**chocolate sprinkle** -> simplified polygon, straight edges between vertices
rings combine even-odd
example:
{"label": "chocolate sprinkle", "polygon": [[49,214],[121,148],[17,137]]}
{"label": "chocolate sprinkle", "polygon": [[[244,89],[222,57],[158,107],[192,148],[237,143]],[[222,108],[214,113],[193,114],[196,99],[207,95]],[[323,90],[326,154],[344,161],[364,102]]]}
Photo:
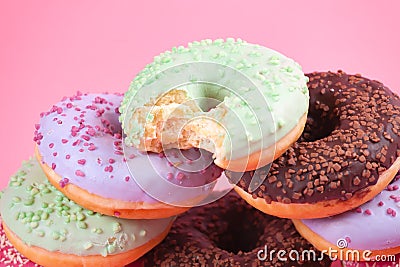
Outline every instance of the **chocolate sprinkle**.
{"label": "chocolate sprinkle", "polygon": [[[310,95],[310,102],[307,122],[302,136],[280,157],[272,163],[267,176],[262,186],[251,193],[254,198],[264,198],[268,204],[273,201],[287,203],[315,203],[320,201],[340,199],[347,200],[363,189],[376,184],[380,174],[389,168],[400,155],[400,101],[399,96],[392,92],[380,82],[367,79],[358,75],[350,75],[338,70],[338,73],[328,72],[307,74],[310,79],[308,84]],[[260,171],[254,172],[237,173],[226,171],[227,176],[236,180],[240,179],[237,185],[248,192],[250,182],[254,174]],[[268,171],[267,166],[260,169]]]}
{"label": "chocolate sprinkle", "polygon": [[[314,247],[298,234],[290,220],[277,218],[263,213],[250,206],[235,193],[231,192],[225,197],[205,206],[193,208],[179,217],[175,222],[170,232],[164,241],[144,256],[145,266],[159,266],[163,267],[172,266],[268,266],[328,266],[332,263],[327,255],[321,260],[321,254]],[[289,257],[291,251],[297,251],[300,255],[305,250],[312,250],[316,256],[316,261],[305,260],[291,261]],[[267,255],[273,250],[277,251],[271,258],[267,257],[266,260],[258,260],[257,251],[264,250],[267,245]],[[279,260],[276,253],[280,250],[286,251],[287,261]]]}

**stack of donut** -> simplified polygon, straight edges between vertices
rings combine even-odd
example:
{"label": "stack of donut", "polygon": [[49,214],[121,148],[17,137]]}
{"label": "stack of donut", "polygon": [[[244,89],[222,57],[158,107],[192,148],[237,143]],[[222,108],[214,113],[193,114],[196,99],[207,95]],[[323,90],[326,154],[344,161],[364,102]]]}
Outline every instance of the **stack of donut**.
{"label": "stack of donut", "polygon": [[[367,253],[368,258],[355,259],[362,261],[400,252],[400,236],[396,220],[400,215],[399,204],[400,176],[396,176],[400,168],[400,98],[381,83],[356,75],[349,75],[341,71],[304,74],[296,62],[268,48],[229,38],[225,40],[205,40],[178,47],[159,55],[136,76],[126,94],[77,94],[63,99],[40,116],[40,123],[35,126],[35,157],[26,162],[10,180],[8,186],[0,196],[1,228],[1,266],[34,266],[125,266],[140,259],[135,265],[154,266],[329,266],[334,258],[348,261],[343,264],[355,264],[343,252]],[[219,188],[218,182],[227,178],[235,191],[223,196],[228,191]],[[191,207],[219,199],[201,207]]]}

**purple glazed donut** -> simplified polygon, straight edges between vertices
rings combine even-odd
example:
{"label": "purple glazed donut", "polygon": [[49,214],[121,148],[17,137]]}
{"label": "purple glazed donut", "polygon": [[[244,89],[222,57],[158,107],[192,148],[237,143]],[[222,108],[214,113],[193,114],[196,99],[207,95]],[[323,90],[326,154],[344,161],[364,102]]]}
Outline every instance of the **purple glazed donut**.
{"label": "purple glazed donut", "polygon": [[[200,199],[205,197],[205,193],[212,190],[214,181],[221,176],[222,170],[212,163],[211,154],[202,150],[194,149],[184,151],[176,150],[158,154],[154,153],[144,153],[131,148],[124,151],[121,134],[122,130],[118,119],[119,113],[118,108],[122,99],[120,94],[78,94],[72,97],[65,97],[47,112],[41,114],[40,124],[36,125],[34,141],[36,141],[36,154],[50,182],[71,199],[86,208],[108,215],[126,218],[162,218],[178,214],[186,210]],[[151,183],[158,193],[169,197],[168,201],[160,202],[158,196],[150,195],[142,190],[139,180]],[[178,194],[170,188],[159,188],[163,183],[159,181],[166,181],[177,188],[200,188],[196,191],[184,190]],[[206,190],[199,193],[205,185]]]}

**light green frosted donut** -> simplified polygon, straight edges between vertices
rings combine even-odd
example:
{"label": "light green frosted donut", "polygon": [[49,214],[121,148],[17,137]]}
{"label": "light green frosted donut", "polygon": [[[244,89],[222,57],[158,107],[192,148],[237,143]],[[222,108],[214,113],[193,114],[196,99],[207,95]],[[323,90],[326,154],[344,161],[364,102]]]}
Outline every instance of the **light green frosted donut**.
{"label": "light green frosted donut", "polygon": [[67,198],[47,181],[46,177],[36,160],[32,159],[24,163],[19,171],[12,177],[7,188],[2,195],[0,201],[0,212],[4,223],[13,233],[27,245],[42,248],[50,252],[56,252],[81,256],[97,255],[105,257],[133,250],[147,243],[166,231],[172,222],[172,218],[153,220],[131,220],[105,216],[83,208]]}
{"label": "light green frosted donut", "polygon": [[[271,155],[257,153],[264,150],[270,154],[275,149],[265,150],[272,147],[294,129],[298,132],[292,136],[293,140],[286,142],[288,146],[297,139],[304,125],[307,112],[309,98],[307,84],[308,79],[303,73],[298,63],[271,49],[258,45],[232,39],[220,39],[189,43],[187,47],[180,46],[159,55],[136,76],[125,95],[120,110],[121,114],[120,119],[126,137],[125,141],[126,145],[156,152],[172,147],[187,148],[193,146],[207,149],[214,153],[216,164],[226,169],[229,162],[241,161],[250,155],[250,161],[244,169],[253,169],[272,161]],[[208,118],[208,121],[191,122],[195,117]],[[278,148],[278,153],[283,153],[286,148]],[[161,137],[159,122],[163,124]],[[173,134],[178,135],[177,130],[182,136],[173,138]],[[237,162],[232,165],[231,169],[238,167]],[[194,104],[190,100],[200,98]],[[260,157],[257,161],[251,155]],[[171,101],[162,101],[167,98]]]}

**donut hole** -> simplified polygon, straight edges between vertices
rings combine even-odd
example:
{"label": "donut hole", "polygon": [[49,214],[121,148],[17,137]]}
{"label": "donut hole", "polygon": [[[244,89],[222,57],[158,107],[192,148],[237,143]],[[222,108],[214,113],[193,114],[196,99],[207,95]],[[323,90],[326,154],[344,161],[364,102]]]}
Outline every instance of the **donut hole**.
{"label": "donut hole", "polygon": [[215,245],[221,249],[236,254],[240,252],[250,252],[259,246],[260,241],[259,239],[264,231],[263,218],[256,218],[254,209],[243,208],[235,211],[230,211],[222,216],[221,221],[223,221],[223,225],[219,228],[220,230],[217,237],[214,237]]}
{"label": "donut hole", "polygon": [[327,101],[316,100],[311,97],[310,102],[306,125],[303,132],[300,138],[300,141],[305,142],[313,142],[322,139],[331,135],[333,131],[339,128],[340,124],[338,109],[334,107],[332,100],[324,99]]}
{"label": "donut hole", "polygon": [[195,102],[200,109],[204,112],[208,112],[215,108],[224,101],[225,97],[232,95],[229,90],[224,87],[212,84],[204,83],[198,83],[187,85],[185,89],[188,90],[191,97]]}

